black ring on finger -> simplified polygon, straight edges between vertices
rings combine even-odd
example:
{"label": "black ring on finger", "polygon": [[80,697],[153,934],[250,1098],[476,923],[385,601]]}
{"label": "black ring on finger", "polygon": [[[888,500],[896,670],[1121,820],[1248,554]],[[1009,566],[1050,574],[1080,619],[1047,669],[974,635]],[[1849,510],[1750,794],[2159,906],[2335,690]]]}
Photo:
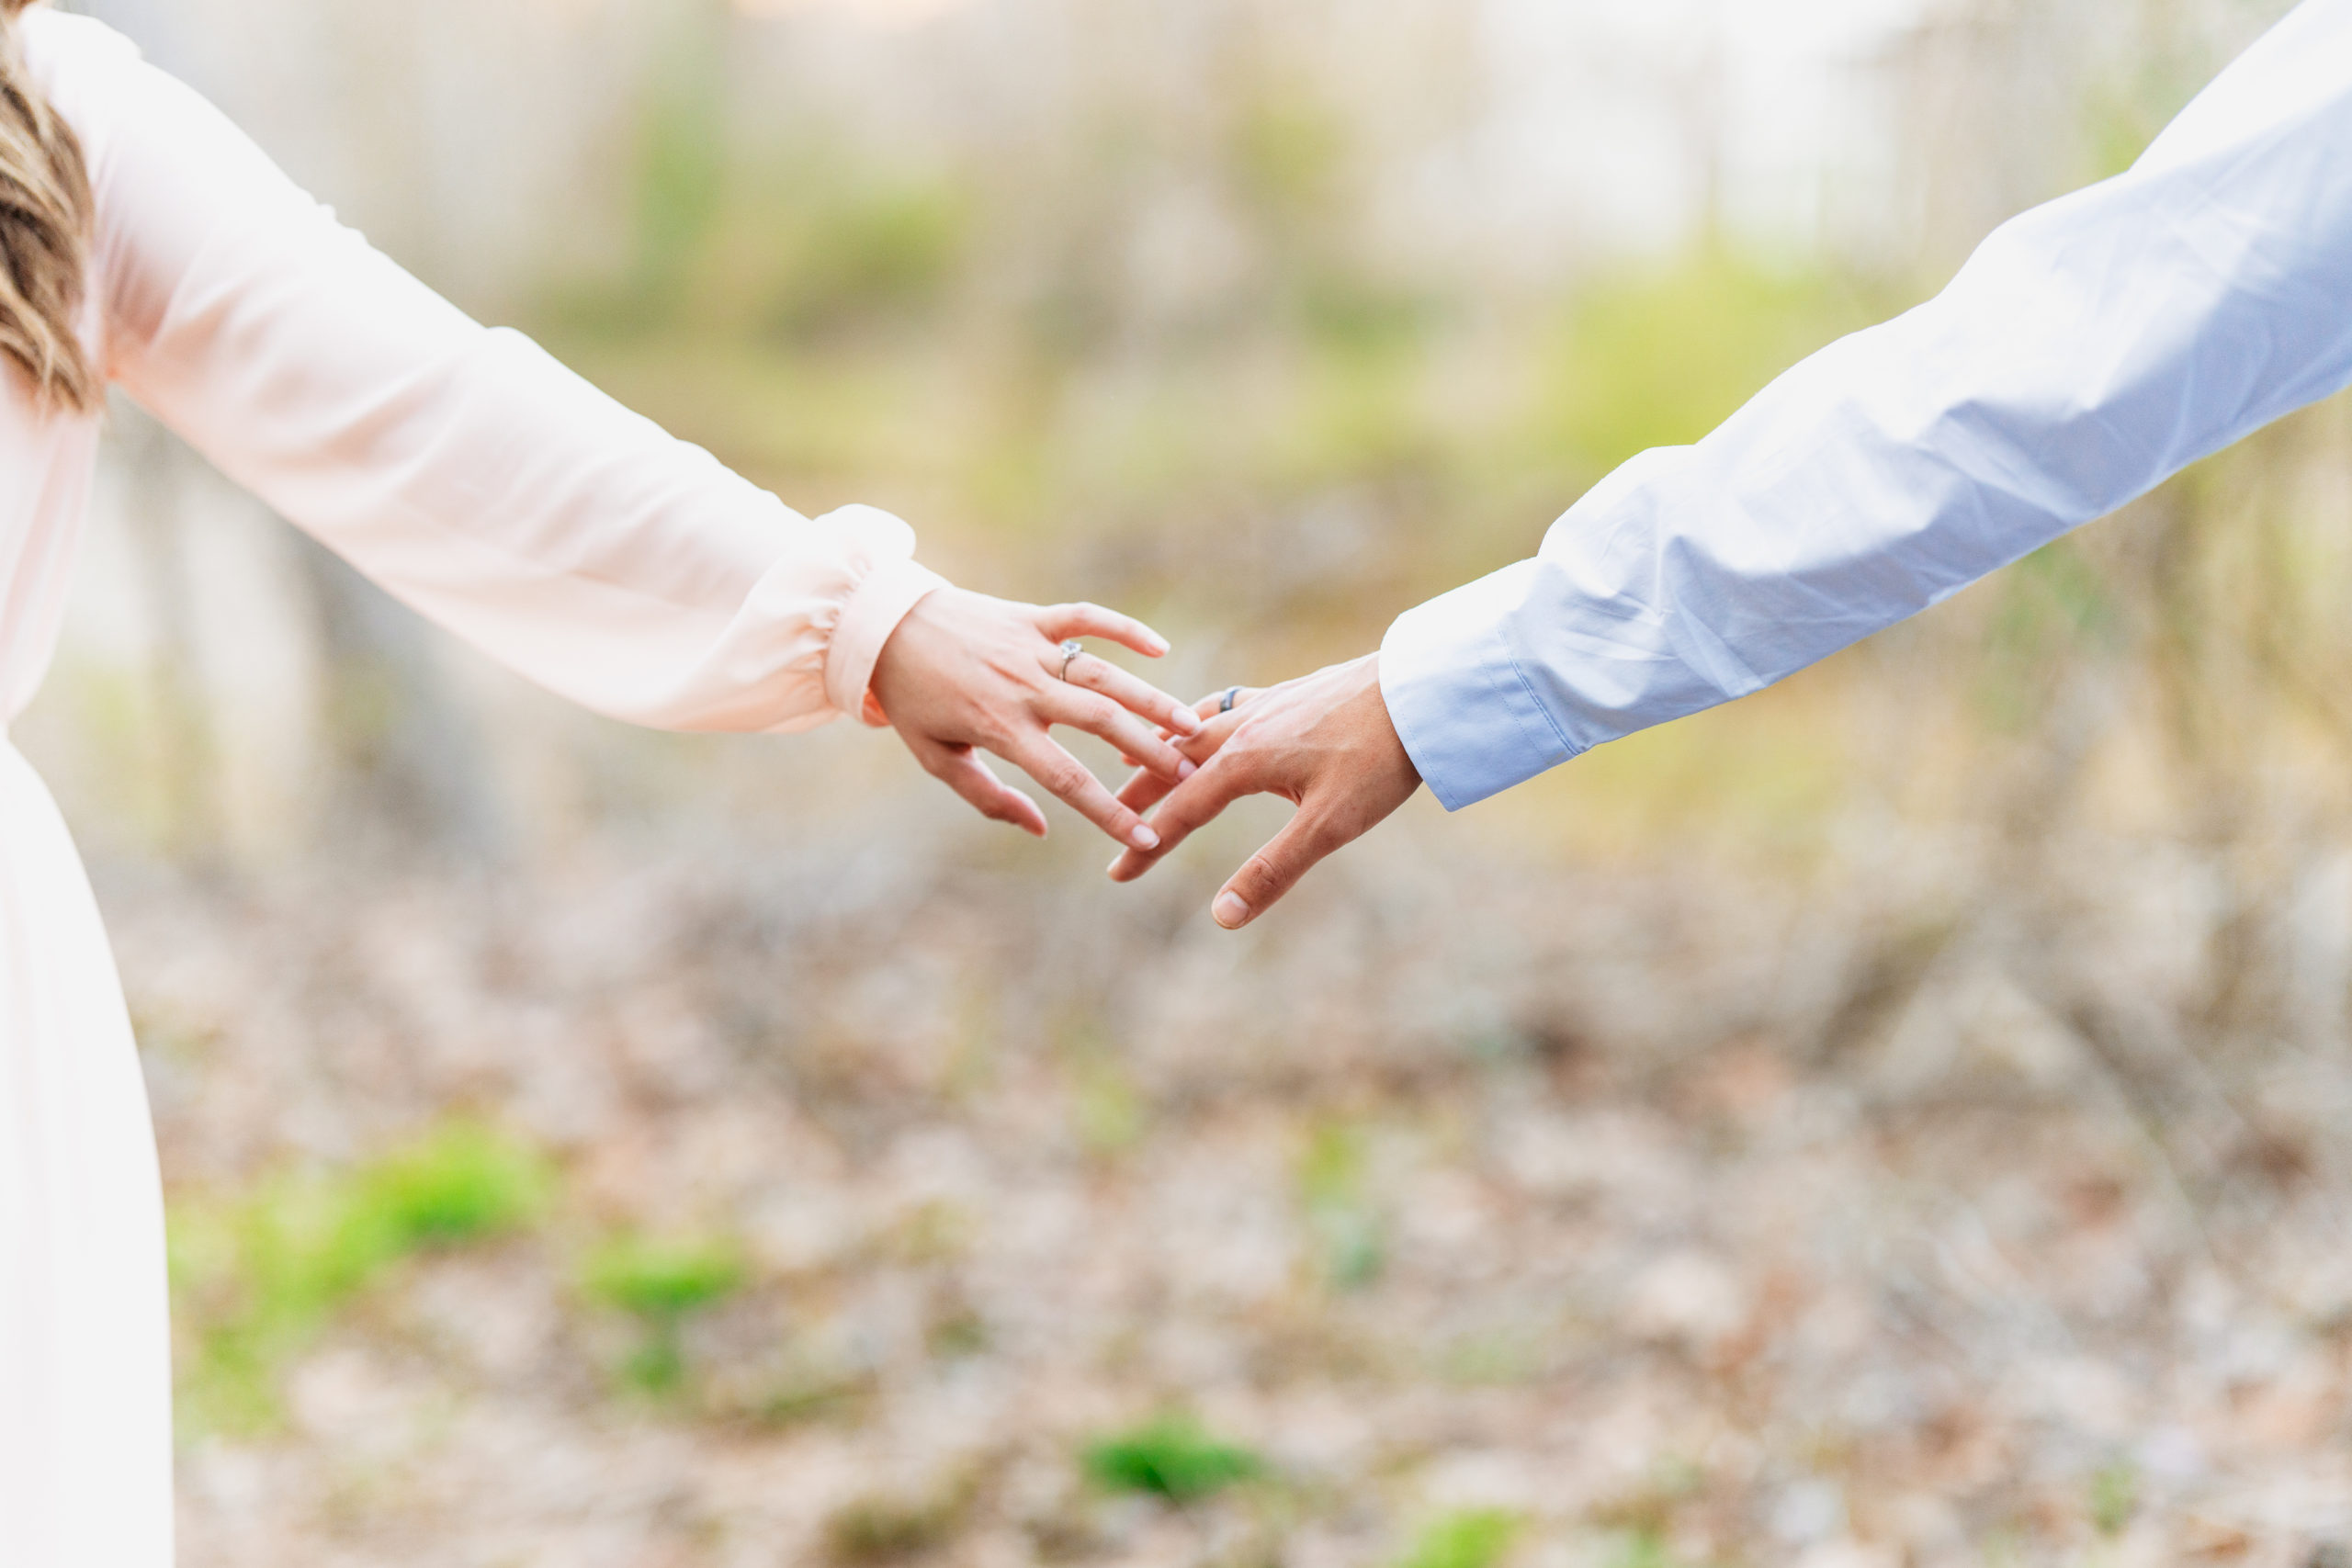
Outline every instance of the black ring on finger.
{"label": "black ring on finger", "polygon": [[1228,714],[1234,709],[1239,694],[1245,688],[1239,684],[1227,689],[1221,696],[1218,711],[1220,715]]}

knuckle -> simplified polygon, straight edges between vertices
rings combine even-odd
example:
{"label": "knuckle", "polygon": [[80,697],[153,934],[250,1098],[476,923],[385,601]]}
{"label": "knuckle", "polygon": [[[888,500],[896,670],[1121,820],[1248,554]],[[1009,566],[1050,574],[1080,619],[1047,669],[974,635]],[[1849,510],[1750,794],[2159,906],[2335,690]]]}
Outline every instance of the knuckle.
{"label": "knuckle", "polygon": [[1217,802],[1198,798],[1182,803],[1171,802],[1162,807],[1155,819],[1155,824],[1162,833],[1163,839],[1170,839],[1189,833],[1214,819],[1218,814]]}
{"label": "knuckle", "polygon": [[1261,889],[1278,883],[1283,875],[1283,869],[1269,852],[1262,851],[1251,856],[1242,869],[1240,878],[1245,879],[1254,887]]}
{"label": "knuckle", "polygon": [[1226,763],[1220,773],[1224,788],[1238,794],[1257,792],[1263,786],[1265,771],[1261,760],[1248,748],[1236,749],[1229,744],[1218,756]]}

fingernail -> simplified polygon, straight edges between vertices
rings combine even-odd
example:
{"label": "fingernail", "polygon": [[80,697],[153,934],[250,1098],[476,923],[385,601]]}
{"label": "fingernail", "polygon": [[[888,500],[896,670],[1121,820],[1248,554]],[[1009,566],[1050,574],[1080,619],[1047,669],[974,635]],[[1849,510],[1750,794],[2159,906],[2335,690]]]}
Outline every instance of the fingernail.
{"label": "fingernail", "polygon": [[1198,766],[1189,759],[1181,759],[1177,771],[1177,775],[1180,781],[1189,780],[1198,770]]}
{"label": "fingernail", "polygon": [[1173,727],[1183,734],[1192,735],[1199,733],[1204,727],[1204,722],[1189,708],[1180,708],[1175,711]]}
{"label": "fingernail", "polygon": [[1220,926],[1227,930],[1238,930],[1250,919],[1251,913],[1249,906],[1238,897],[1229,892],[1220,894],[1214,903],[1212,909],[1213,917]]}
{"label": "fingernail", "polygon": [[1139,850],[1146,852],[1157,850],[1161,842],[1159,833],[1147,825],[1138,825],[1130,835],[1130,841]]}

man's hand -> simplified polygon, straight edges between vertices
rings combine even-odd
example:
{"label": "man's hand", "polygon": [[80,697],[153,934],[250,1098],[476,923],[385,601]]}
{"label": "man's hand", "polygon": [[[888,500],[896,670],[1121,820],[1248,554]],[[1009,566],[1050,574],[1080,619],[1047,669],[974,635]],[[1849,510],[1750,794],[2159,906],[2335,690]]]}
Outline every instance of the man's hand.
{"label": "man's hand", "polygon": [[[1230,931],[1248,924],[1283,895],[1317,863],[1385,820],[1417,792],[1422,781],[1395,728],[1380,689],[1376,653],[1251,695],[1181,745],[1187,756],[1202,760],[1198,773],[1171,785],[1161,768],[1140,773],[1120,795],[1123,804],[1140,812],[1165,799],[1151,820],[1159,837],[1159,848],[1129,850],[1110,869],[1114,881],[1133,881],[1235,800],[1251,794],[1276,794],[1299,807],[1292,821],[1227,884],[1211,907],[1215,919]],[[1216,698],[1200,705],[1213,712]]]}
{"label": "man's hand", "polygon": [[1163,737],[1194,735],[1204,727],[1191,709],[1150,684],[1089,653],[1065,659],[1063,639],[1093,637],[1114,641],[1150,658],[1162,657],[1169,646],[1157,633],[1133,619],[1087,604],[1039,608],[944,587],[922,598],[887,640],[871,679],[871,698],[923,766],[983,814],[1043,838],[1048,826],[1035,802],[997,778],[978,754],[985,750],[1012,762],[1122,844],[1149,851],[1159,837],[1047,733],[1052,725],[1065,725],[1096,734],[1171,788],[1196,768]]}

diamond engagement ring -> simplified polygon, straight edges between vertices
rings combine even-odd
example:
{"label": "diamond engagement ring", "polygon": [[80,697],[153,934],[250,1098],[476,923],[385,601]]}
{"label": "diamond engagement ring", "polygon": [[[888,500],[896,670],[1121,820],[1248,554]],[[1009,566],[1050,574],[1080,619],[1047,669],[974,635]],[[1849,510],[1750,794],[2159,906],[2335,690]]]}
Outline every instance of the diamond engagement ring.
{"label": "diamond engagement ring", "polygon": [[1065,682],[1069,680],[1068,672],[1071,662],[1084,651],[1082,643],[1078,639],[1072,638],[1060,643],[1060,651],[1063,656],[1059,678]]}

